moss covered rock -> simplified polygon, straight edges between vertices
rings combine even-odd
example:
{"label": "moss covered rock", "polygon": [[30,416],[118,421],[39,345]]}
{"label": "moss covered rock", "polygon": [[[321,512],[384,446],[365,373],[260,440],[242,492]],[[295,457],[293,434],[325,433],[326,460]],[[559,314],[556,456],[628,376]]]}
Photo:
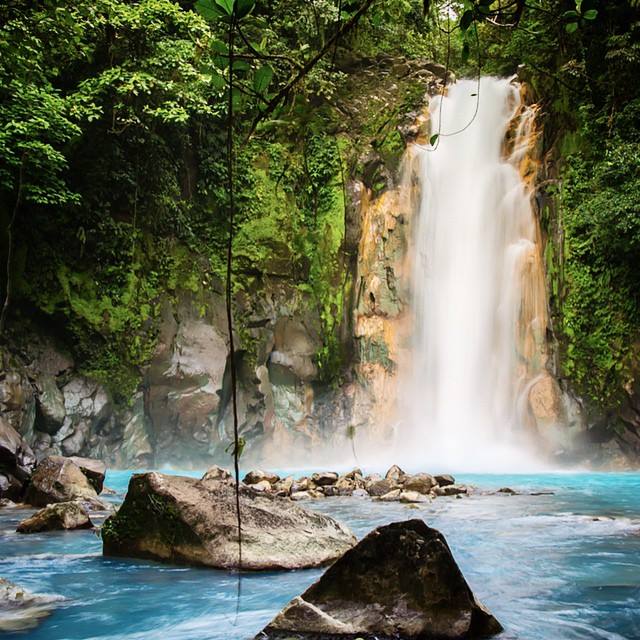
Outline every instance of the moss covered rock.
{"label": "moss covered rock", "polygon": [[[116,515],[106,520],[102,530],[104,555],[151,558],[172,562],[195,564],[227,569],[238,567],[238,546],[234,487],[225,481],[205,476],[204,480],[152,472],[132,476],[125,501]],[[253,570],[294,569],[321,566],[333,561],[355,544],[355,538],[348,529],[330,517],[305,510],[287,499],[272,497],[241,486],[240,507],[242,519],[242,568]]]}

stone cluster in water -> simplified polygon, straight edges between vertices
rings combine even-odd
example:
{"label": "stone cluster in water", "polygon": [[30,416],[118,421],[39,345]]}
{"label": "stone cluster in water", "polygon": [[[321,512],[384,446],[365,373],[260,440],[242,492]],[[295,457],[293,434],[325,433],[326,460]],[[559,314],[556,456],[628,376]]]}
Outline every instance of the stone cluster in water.
{"label": "stone cluster in water", "polygon": [[377,474],[365,475],[358,467],[342,475],[331,471],[320,472],[296,479],[292,476],[281,478],[276,473],[260,470],[252,470],[243,477],[243,483],[255,490],[272,494],[282,497],[289,497],[294,501],[339,496],[369,497],[382,501],[412,503],[426,502],[438,496],[459,496],[469,493],[468,487],[456,484],[452,475],[433,475],[426,473],[407,474],[399,467],[393,464],[384,476]]}

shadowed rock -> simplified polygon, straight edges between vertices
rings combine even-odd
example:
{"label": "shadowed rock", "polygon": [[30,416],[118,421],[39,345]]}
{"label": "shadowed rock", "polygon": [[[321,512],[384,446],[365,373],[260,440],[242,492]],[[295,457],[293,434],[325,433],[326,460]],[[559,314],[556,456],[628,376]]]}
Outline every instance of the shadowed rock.
{"label": "shadowed rock", "polygon": [[30,517],[20,522],[16,530],[19,533],[25,534],[56,530],[87,529],[93,526],[91,521],[87,512],[80,504],[73,502],[65,502],[50,505],[40,510]]}
{"label": "shadowed rock", "polygon": [[256,638],[262,640],[279,638],[313,640],[332,638],[394,639],[447,640],[488,637],[502,631],[501,625],[475,598],[458,567],[442,534],[426,525],[422,520],[410,520],[381,527],[373,531],[332,565],[315,584],[300,596],[291,601]]}
{"label": "shadowed rock", "polygon": [[98,459],[74,456],[69,458],[85,475],[98,494],[102,492],[104,484],[104,480],[106,475],[106,466],[104,462]]}
{"label": "shadowed rock", "polygon": [[[154,558],[166,561],[204,565],[221,568],[235,568],[238,564],[238,552],[234,487],[223,481],[201,480],[152,472],[132,476],[125,500],[117,514],[106,521],[102,530],[103,552],[107,555]],[[355,544],[356,540],[348,529],[330,517],[306,510],[287,499],[260,493],[242,485],[240,495],[242,522],[242,568],[254,570],[271,569],[290,569],[320,566],[330,563]]]}

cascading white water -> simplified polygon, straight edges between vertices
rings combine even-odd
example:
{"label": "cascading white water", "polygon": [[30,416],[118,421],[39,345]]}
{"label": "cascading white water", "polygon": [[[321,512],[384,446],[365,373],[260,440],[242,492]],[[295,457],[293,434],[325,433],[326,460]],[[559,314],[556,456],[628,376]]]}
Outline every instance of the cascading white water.
{"label": "cascading white water", "polygon": [[[399,439],[398,458],[421,467],[487,471],[521,470],[538,466],[527,444],[519,399],[541,366],[534,353],[546,326],[544,282],[541,276],[538,232],[530,201],[530,194],[517,168],[529,144],[526,138],[533,114],[521,108],[519,87],[508,80],[486,77],[479,84],[474,80],[462,80],[449,87],[447,96],[430,101],[431,132],[441,132],[434,148],[415,145],[421,194],[414,248],[413,299],[415,314],[412,378],[403,385],[409,394],[403,429]],[[513,150],[505,155],[505,137],[517,114]]]}

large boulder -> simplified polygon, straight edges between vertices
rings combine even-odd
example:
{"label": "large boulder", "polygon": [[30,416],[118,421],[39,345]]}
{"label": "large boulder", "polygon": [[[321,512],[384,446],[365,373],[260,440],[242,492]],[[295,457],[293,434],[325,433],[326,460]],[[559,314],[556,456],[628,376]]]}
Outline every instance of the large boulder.
{"label": "large boulder", "polygon": [[65,502],[80,499],[97,499],[97,493],[87,477],[77,465],[70,459],[57,456],[50,456],[41,461],[34,472],[26,493],[26,501],[35,506],[45,506],[50,503]]}
{"label": "large boulder", "polygon": [[502,630],[501,625],[476,599],[458,567],[442,534],[426,525],[422,520],[410,520],[381,527],[368,534],[358,545],[348,551],[327,570],[317,582],[283,609],[257,638],[319,639],[327,637],[429,639],[479,638],[494,635]]}
{"label": "large boulder", "polygon": [[[0,415],[0,473],[6,477],[9,484],[13,484],[15,480],[22,483],[29,478],[36,464],[36,458],[31,449],[18,432],[5,420]],[[1,494],[0,488],[0,497],[4,497]]]}
{"label": "large boulder", "polygon": [[75,502],[64,502],[62,503],[52,504],[38,511],[30,517],[20,522],[16,531],[24,534],[55,530],[62,530],[83,529],[92,528],[93,525],[86,510],[79,504]]}
{"label": "large boulder", "polygon": [[[238,545],[236,523],[235,488],[225,481],[217,482],[151,472],[132,476],[125,500],[117,514],[106,521],[102,530],[104,555],[152,558],[167,561],[203,565],[226,569],[238,567]],[[287,499],[264,494],[242,485],[240,496],[242,524],[242,568],[251,570],[272,569],[292,569],[321,566],[333,561],[355,544],[355,538],[348,529],[330,517],[306,510]]]}
{"label": "large boulder", "polygon": [[104,462],[98,459],[74,456],[70,456],[69,460],[78,466],[98,494],[102,492],[106,473],[106,466]]}
{"label": "large boulder", "polygon": [[56,596],[35,594],[0,577],[0,632],[20,632],[34,628],[46,617],[51,613],[56,602],[64,599],[60,596]]}

